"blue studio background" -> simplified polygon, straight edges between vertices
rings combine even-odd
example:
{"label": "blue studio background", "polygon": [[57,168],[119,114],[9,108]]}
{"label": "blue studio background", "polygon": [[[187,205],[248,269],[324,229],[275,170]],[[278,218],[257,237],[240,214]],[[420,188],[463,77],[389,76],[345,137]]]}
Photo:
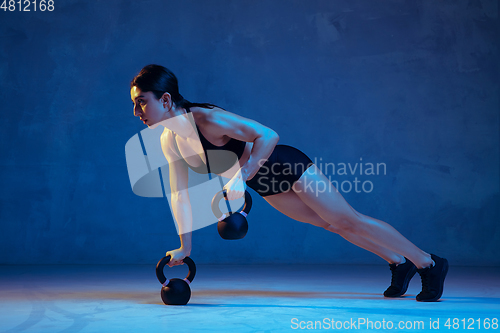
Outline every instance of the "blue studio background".
{"label": "blue studio background", "polygon": [[[280,134],[280,143],[297,147],[319,163],[386,163],[386,172],[378,175],[326,174],[338,182],[370,181],[374,186],[371,192],[340,191],[352,206],[359,211],[390,223],[422,249],[448,258],[452,265],[500,265],[499,158],[499,12],[497,0],[434,1],[430,0],[371,0],[181,1],[55,0],[54,12],[0,12],[1,171],[0,176],[0,264],[154,264],[167,251],[180,245],[166,199],[144,198],[133,195],[128,176],[124,150],[126,141],[145,127],[133,114],[128,83],[145,64],[156,63],[166,66],[178,76],[182,95],[194,102],[211,102],[270,127]],[[278,212],[252,191],[254,203],[248,235],[241,241],[224,241],[218,236],[215,225],[194,232],[192,256],[197,263],[241,264],[246,263],[367,263],[384,264],[383,260],[322,229],[292,220]]]}

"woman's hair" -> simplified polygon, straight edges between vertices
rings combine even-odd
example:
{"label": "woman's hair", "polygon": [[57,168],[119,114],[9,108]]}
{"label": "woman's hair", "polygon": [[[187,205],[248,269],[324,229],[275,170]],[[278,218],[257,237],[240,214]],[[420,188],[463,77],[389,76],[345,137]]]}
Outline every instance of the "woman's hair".
{"label": "woman's hair", "polygon": [[144,92],[152,92],[158,100],[161,98],[165,92],[169,93],[171,95],[172,99],[176,106],[188,109],[192,107],[214,108],[216,105],[208,103],[192,103],[183,98],[183,97],[179,92],[178,81],[173,72],[162,66],[152,64],[144,67],[136,77],[131,82],[131,88],[135,86]]}

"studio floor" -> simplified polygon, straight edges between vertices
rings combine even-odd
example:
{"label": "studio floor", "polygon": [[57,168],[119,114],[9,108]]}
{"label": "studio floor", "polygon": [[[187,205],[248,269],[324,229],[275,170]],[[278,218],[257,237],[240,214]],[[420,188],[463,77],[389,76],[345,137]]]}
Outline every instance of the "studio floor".
{"label": "studio floor", "polygon": [[[408,332],[445,331],[453,332],[476,331],[500,332],[498,321],[500,317],[500,268],[450,267],[441,302],[427,303],[415,302],[415,296],[421,289],[418,273],[411,282],[406,296],[398,299],[386,299],[381,295],[390,282],[390,272],[388,266],[310,265],[261,265],[257,266],[213,265],[198,265],[197,275],[191,285],[192,297],[187,306],[165,306],[160,299],[160,285],[155,276],[155,264],[135,266],[0,266],[0,332],[256,332],[333,331],[379,332],[392,331]],[[186,277],[187,265],[165,270],[167,277]]]}

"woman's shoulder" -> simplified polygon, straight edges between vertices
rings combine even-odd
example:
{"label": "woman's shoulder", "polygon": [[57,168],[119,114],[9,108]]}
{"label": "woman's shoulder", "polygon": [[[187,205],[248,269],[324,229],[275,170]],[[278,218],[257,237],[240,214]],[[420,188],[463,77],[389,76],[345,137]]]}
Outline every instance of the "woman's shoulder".
{"label": "woman's shoulder", "polygon": [[176,140],[177,134],[173,131],[171,129],[165,128],[160,136],[160,141],[162,148],[173,148],[177,141]]}
{"label": "woman's shoulder", "polygon": [[212,108],[196,107],[192,107],[191,110],[195,112],[197,117],[197,123],[204,125],[216,124],[228,120],[233,121],[238,120],[242,120],[247,119],[235,113],[226,110],[220,107],[215,106]]}
{"label": "woman's shoulder", "polygon": [[233,114],[219,107],[215,106],[212,108],[196,106],[190,108],[191,112],[195,115],[195,121],[198,126],[204,129],[216,129],[218,124],[220,126],[221,121],[229,116],[229,117]]}
{"label": "woman's shoulder", "polygon": [[162,144],[164,140],[168,140],[171,137],[173,137],[173,131],[172,131],[165,127],[160,137],[160,138],[162,142]]}
{"label": "woman's shoulder", "polygon": [[165,128],[160,137],[160,142],[161,148],[166,159],[171,163],[176,161],[183,160],[182,156],[178,150],[175,138],[175,133],[171,130]]}
{"label": "woman's shoulder", "polygon": [[175,150],[173,148],[174,140],[174,132],[168,128],[164,128],[164,129],[160,137],[160,142],[162,150],[166,153],[172,154],[170,153],[174,152],[175,154]]}
{"label": "woman's shoulder", "polygon": [[213,120],[214,117],[216,117],[222,113],[231,113],[220,107],[216,106],[210,107],[193,106],[189,108],[191,112],[196,115],[198,121],[205,122]]}

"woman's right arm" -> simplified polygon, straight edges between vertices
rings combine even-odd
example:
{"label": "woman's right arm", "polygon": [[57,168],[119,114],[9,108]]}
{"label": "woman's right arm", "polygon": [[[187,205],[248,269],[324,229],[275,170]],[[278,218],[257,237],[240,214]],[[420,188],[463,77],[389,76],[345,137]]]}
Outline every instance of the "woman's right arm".
{"label": "woman's right arm", "polygon": [[168,251],[166,255],[170,255],[172,260],[167,264],[171,267],[177,265],[183,264],[182,260],[190,254],[192,246],[191,242],[192,228],[192,214],[190,201],[188,191],[188,168],[186,163],[173,147],[173,135],[170,130],[165,129],[161,137],[161,147],[169,165],[169,175],[171,194],[171,199],[170,201],[172,210],[177,227],[177,231],[179,235],[181,245],[179,249]]}

